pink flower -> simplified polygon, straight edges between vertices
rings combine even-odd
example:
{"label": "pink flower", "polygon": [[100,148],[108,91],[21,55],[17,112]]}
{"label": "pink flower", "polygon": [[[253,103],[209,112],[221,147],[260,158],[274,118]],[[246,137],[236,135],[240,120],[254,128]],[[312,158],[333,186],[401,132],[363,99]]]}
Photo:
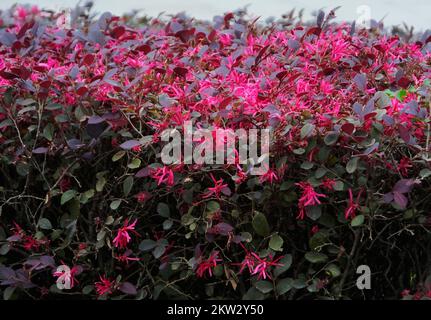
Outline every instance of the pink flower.
{"label": "pink flower", "polygon": [[247,175],[238,164],[237,167],[236,176],[232,178],[236,184],[240,184],[247,180]]}
{"label": "pink flower", "polygon": [[301,220],[305,218],[305,207],[310,206],[321,204],[319,197],[326,198],[326,195],[318,193],[314,190],[313,186],[308,182],[298,182],[300,183],[296,183],[302,190],[302,195],[298,203],[299,212],[297,218],[297,219],[301,219]]}
{"label": "pink flower", "polygon": [[246,267],[248,269],[250,273],[252,273],[255,265],[255,260],[254,256],[250,253],[250,251],[246,249],[244,245],[241,242],[240,244],[242,248],[243,248],[246,253],[246,255],[242,262],[240,263],[234,263],[234,265],[239,265],[241,266],[239,272],[241,274]]}
{"label": "pink flower", "polygon": [[129,256],[133,253],[132,252],[131,250],[125,250],[127,251],[123,253],[125,254],[115,256],[114,258],[120,262],[125,263],[127,265],[129,261],[138,261],[141,259],[137,257],[131,257]]}
{"label": "pink flower", "polygon": [[302,190],[302,195],[299,201],[302,206],[313,206],[321,203],[319,199],[319,197],[326,198],[326,195],[317,193],[309,182],[298,182],[300,183],[296,183]]}
{"label": "pink flower", "polygon": [[141,192],[135,195],[136,198],[138,202],[142,203],[147,201],[148,200],[152,197],[150,193],[145,191],[144,191],[142,192]]}
{"label": "pink flower", "polygon": [[268,278],[271,279],[271,277],[269,273],[269,268],[275,266],[281,266],[283,265],[277,262],[282,258],[282,256],[274,260],[273,259],[271,255],[269,255],[269,257],[264,258],[260,258],[256,253],[252,253],[256,260],[252,275],[258,275],[258,279],[264,279]]}
{"label": "pink flower", "polygon": [[104,276],[100,276],[100,281],[95,283],[96,291],[99,296],[107,295],[112,293],[114,289],[114,281],[109,279]]}
{"label": "pink flower", "polygon": [[410,159],[405,157],[403,157],[400,161],[398,165],[398,169],[402,176],[407,177],[408,175],[408,170],[413,167]]}
{"label": "pink flower", "polygon": [[349,191],[349,202],[344,214],[346,219],[350,218],[348,217],[354,218],[357,210],[360,207],[359,202],[360,198],[363,190],[360,191],[357,197],[357,198],[356,202],[354,202],[352,190],[349,187],[348,193]]}
{"label": "pink flower", "polygon": [[27,15],[27,11],[26,11],[25,7],[21,6],[18,6],[16,9],[16,13],[17,17],[22,18],[20,19],[25,19]]}
{"label": "pink flower", "polygon": [[263,258],[259,257],[259,255],[246,249],[242,243],[239,243],[245,251],[246,255],[243,261],[239,264],[241,267],[239,273],[242,273],[245,268],[247,268],[251,275],[258,275],[258,279],[264,279],[268,278],[271,279],[270,272],[270,268],[276,266],[283,266],[278,261],[284,257],[282,256],[274,260],[271,254],[270,256]]}
{"label": "pink flower", "polygon": [[60,281],[63,283],[69,283],[70,285],[70,289],[74,288],[75,283],[79,283],[78,282],[75,277],[77,275],[82,272],[81,271],[81,267],[77,266],[73,266],[70,270],[70,272],[66,272],[65,270],[61,271],[57,271],[53,273],[54,276],[58,278],[56,282]]}
{"label": "pink flower", "polygon": [[142,146],[138,145],[133,147],[132,148],[131,150],[135,152],[140,152],[141,151],[141,147]]}
{"label": "pink flower", "polygon": [[336,181],[334,179],[326,178],[322,181],[322,187],[323,187],[328,190],[330,191],[334,190],[334,186],[336,185]]}
{"label": "pink flower", "polygon": [[117,230],[117,235],[114,239],[113,242],[115,247],[124,248],[126,248],[128,243],[130,242],[131,238],[129,234],[129,231],[139,236],[139,234],[134,230],[136,225],[137,219],[132,223],[128,226],[128,219],[126,219],[122,227]]}
{"label": "pink flower", "polygon": [[150,174],[152,178],[156,180],[157,181],[157,185],[159,186],[163,183],[164,183],[169,186],[173,186],[174,184],[174,175],[172,170],[166,166],[162,167],[160,167],[156,169],[152,169]]}
{"label": "pink flower", "polygon": [[216,180],[213,175],[214,174],[210,173],[211,178],[214,184],[214,187],[209,187],[207,192],[203,194],[202,198],[208,198],[214,195],[215,197],[219,199],[222,192],[224,193],[228,192],[228,189],[230,191],[227,184],[223,184],[223,179]]}
{"label": "pink flower", "polygon": [[196,270],[196,276],[200,278],[204,277],[206,271],[211,278],[212,275],[212,268],[216,267],[217,266],[217,262],[221,262],[222,260],[218,258],[219,251],[213,251],[209,258],[200,262]]}
{"label": "pink flower", "polygon": [[268,182],[271,184],[273,184],[275,182],[279,181],[279,178],[274,170],[270,169],[268,169],[267,172],[259,177],[259,182],[261,183]]}

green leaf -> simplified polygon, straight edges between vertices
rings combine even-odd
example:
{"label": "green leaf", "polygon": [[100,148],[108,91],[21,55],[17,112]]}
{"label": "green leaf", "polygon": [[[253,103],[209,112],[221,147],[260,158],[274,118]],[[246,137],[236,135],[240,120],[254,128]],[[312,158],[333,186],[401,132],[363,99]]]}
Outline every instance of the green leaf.
{"label": "green leaf", "polygon": [[116,210],[118,209],[120,205],[122,200],[121,199],[117,199],[117,200],[112,201],[110,205],[110,207],[112,210]]}
{"label": "green leaf", "polygon": [[81,122],[85,121],[86,117],[86,116],[84,112],[83,108],[82,108],[79,106],[75,108],[74,114],[76,118],[79,122]]}
{"label": "green leaf", "polygon": [[318,280],[314,278],[315,279],[313,279],[311,284],[307,286],[307,290],[310,292],[314,293],[319,291],[318,285],[319,287],[319,282]]}
{"label": "green leaf", "polygon": [[340,276],[341,274],[341,272],[338,266],[334,264],[332,264],[328,265],[325,269],[327,271],[331,274],[331,276],[335,278],[336,277]]}
{"label": "green leaf", "polygon": [[67,114],[60,114],[56,116],[55,117],[55,121],[59,123],[63,123],[71,121],[70,120]]}
{"label": "green leaf", "polygon": [[276,278],[286,271],[291,267],[292,263],[292,255],[290,254],[286,254],[281,260],[280,258],[279,264],[281,264],[281,266],[277,266],[274,270],[274,275]]}
{"label": "green leaf", "polygon": [[185,226],[191,225],[194,221],[195,220],[193,216],[190,214],[183,214],[185,215],[181,216],[181,224]]}
{"label": "green leaf", "polygon": [[10,251],[11,245],[8,243],[3,244],[0,248],[0,255],[5,255]]}
{"label": "green leaf", "polygon": [[94,189],[90,189],[80,195],[80,202],[83,204],[87,203],[89,199],[90,199],[94,196],[95,192],[95,190]]}
{"label": "green leaf", "polygon": [[157,211],[159,215],[165,218],[169,218],[170,216],[170,211],[169,206],[165,203],[160,202],[157,206]]}
{"label": "green leaf", "polygon": [[168,230],[172,227],[173,223],[173,220],[169,219],[168,219],[164,221],[162,225],[164,230]]}
{"label": "green leaf", "polygon": [[140,243],[139,248],[142,251],[149,251],[155,248],[157,244],[156,241],[149,239],[145,239]]}
{"label": "green leaf", "polygon": [[351,174],[355,172],[357,169],[359,158],[360,157],[355,157],[350,159],[346,166],[346,169],[347,173]]}
{"label": "green leaf", "polygon": [[410,210],[406,210],[403,215],[403,219],[412,219],[415,215],[415,211],[412,209],[408,209]]}
{"label": "green leaf", "polygon": [[208,202],[206,207],[207,211],[211,213],[216,212],[220,210],[220,204],[218,202],[214,201],[210,201]]}
{"label": "green leaf", "polygon": [[254,287],[250,287],[250,289],[243,295],[242,299],[245,300],[262,300],[265,298],[264,294],[263,294],[258,290]]}
{"label": "green leaf", "polygon": [[320,179],[325,176],[326,172],[327,174],[327,169],[323,168],[318,168],[315,173],[315,177],[316,179]]}
{"label": "green leaf", "polygon": [[52,123],[48,123],[45,127],[42,134],[47,140],[51,141],[53,140],[54,132],[54,125],[53,127]]}
{"label": "green leaf", "polygon": [[24,177],[28,175],[30,170],[30,167],[28,163],[23,162],[19,162],[16,166],[16,170],[19,175]]}
{"label": "green leaf", "polygon": [[293,287],[293,279],[291,278],[287,278],[279,280],[276,286],[276,290],[279,295],[282,295],[290,291]]}
{"label": "green leaf", "polygon": [[105,221],[105,225],[112,225],[110,224],[114,223],[115,220],[114,219],[112,216],[108,216]]}
{"label": "green leaf", "polygon": [[339,180],[338,179],[335,183],[334,188],[334,190],[339,191],[343,191],[344,189],[344,182],[343,182]]}
{"label": "green leaf", "polygon": [[259,212],[257,212],[254,217],[252,223],[253,227],[257,234],[263,237],[265,237],[269,235],[270,233],[270,228],[266,218],[265,215]]}
{"label": "green leaf", "polygon": [[132,169],[136,169],[140,167],[141,163],[141,160],[139,158],[135,158],[131,161],[132,162],[128,164],[128,168]]}
{"label": "green leaf", "polygon": [[113,155],[112,160],[114,162],[115,162],[121,159],[126,153],[126,151],[122,150],[120,151],[119,151]]}
{"label": "green leaf", "polygon": [[404,102],[403,101],[407,95],[407,91],[405,89],[401,89],[396,92],[396,97],[400,102]]}
{"label": "green leaf", "polygon": [[8,287],[4,290],[3,295],[4,300],[10,300],[16,288],[16,287],[11,286],[9,287]]}
{"label": "green leaf", "polygon": [[35,111],[36,109],[36,107],[34,106],[29,106],[27,107],[26,107],[18,111],[18,115],[22,115],[26,113],[31,111]]}
{"label": "green leaf", "polygon": [[319,231],[312,236],[309,241],[309,245],[312,250],[314,250],[321,246],[328,243],[329,242],[327,233],[323,231]]}
{"label": "green leaf", "polygon": [[107,182],[105,177],[101,176],[103,177],[100,177],[97,181],[96,186],[96,190],[97,192],[101,192],[103,189],[106,183]]}
{"label": "green leaf", "polygon": [[75,197],[77,193],[75,190],[68,190],[62,194],[61,199],[61,205],[65,204],[66,203]]}
{"label": "green leaf", "polygon": [[0,123],[0,129],[2,129],[6,127],[11,126],[14,124],[12,120],[8,119],[6,119],[1,122]]}
{"label": "green leaf", "polygon": [[46,218],[40,218],[38,222],[38,227],[45,230],[50,230],[52,229],[52,225],[50,221]]}
{"label": "green leaf", "polygon": [[319,219],[320,218],[322,213],[321,206],[317,205],[313,206],[307,206],[306,209],[306,216],[315,221]]}
{"label": "green leaf", "polygon": [[82,289],[82,293],[85,295],[86,295],[90,294],[94,289],[94,286],[92,285],[87,285]]}
{"label": "green leaf", "polygon": [[306,287],[307,286],[306,281],[304,278],[299,278],[294,280],[293,281],[292,286],[296,289],[301,289]]}
{"label": "green leaf", "polygon": [[301,135],[301,139],[303,139],[310,136],[315,127],[316,126],[310,123],[306,123],[301,129],[300,133]]}
{"label": "green leaf", "polygon": [[64,108],[61,104],[55,103],[50,103],[52,104],[48,104],[44,109],[52,111],[53,110],[58,110]]}
{"label": "green leaf", "polygon": [[17,98],[16,103],[22,106],[27,106],[33,104],[37,103],[36,102],[34,99],[28,98],[26,99],[18,99]]}
{"label": "green leaf", "polygon": [[337,142],[339,137],[339,133],[335,132],[330,132],[325,136],[324,141],[324,143],[329,146],[333,145]]}
{"label": "green leaf", "polygon": [[364,219],[365,219],[364,215],[360,215],[356,216],[353,220],[352,218],[351,225],[352,227],[356,227],[360,226],[364,223]]}
{"label": "green leaf", "polygon": [[282,237],[277,234],[276,234],[272,236],[269,242],[269,246],[272,250],[277,251],[282,251],[283,241]]}
{"label": "green leaf", "polygon": [[419,174],[422,180],[423,179],[424,179],[430,176],[431,176],[431,170],[430,170],[426,168],[424,169],[422,169]]}
{"label": "green leaf", "polygon": [[164,253],[166,249],[166,246],[164,245],[158,245],[154,248],[153,252],[153,256],[157,259],[161,257]]}
{"label": "green leaf", "polygon": [[98,232],[96,237],[97,241],[101,241],[105,239],[106,235],[106,231],[102,229],[103,230],[101,230]]}
{"label": "green leaf", "polygon": [[265,294],[271,292],[273,289],[274,288],[272,283],[268,281],[260,281],[255,284],[256,289],[257,289],[261,292]]}
{"label": "green leaf", "polygon": [[305,170],[310,170],[312,167],[313,169],[314,163],[312,162],[306,161],[302,163],[300,167]]}
{"label": "green leaf", "polygon": [[317,252],[307,252],[305,255],[306,260],[314,264],[315,263],[322,263],[326,262],[328,258],[325,254]]}
{"label": "green leaf", "polygon": [[124,180],[123,185],[123,192],[126,197],[127,197],[132,189],[134,183],[134,179],[133,176],[129,176]]}
{"label": "green leaf", "polygon": [[295,149],[294,148],[293,153],[297,155],[301,155],[305,153],[307,151],[303,148],[296,148],[298,149]]}

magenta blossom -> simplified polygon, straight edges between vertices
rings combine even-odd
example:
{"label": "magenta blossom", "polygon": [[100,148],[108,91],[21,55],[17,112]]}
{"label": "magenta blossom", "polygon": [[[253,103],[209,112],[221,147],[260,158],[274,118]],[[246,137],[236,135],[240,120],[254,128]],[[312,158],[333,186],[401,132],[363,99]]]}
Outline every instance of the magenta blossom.
{"label": "magenta blossom", "polygon": [[135,227],[137,220],[136,218],[135,221],[129,225],[128,223],[128,219],[126,219],[122,227],[117,230],[117,234],[113,241],[115,247],[122,248],[126,248],[128,243],[131,241],[131,236],[130,238],[129,232],[131,232],[139,236],[139,234],[135,231]]}

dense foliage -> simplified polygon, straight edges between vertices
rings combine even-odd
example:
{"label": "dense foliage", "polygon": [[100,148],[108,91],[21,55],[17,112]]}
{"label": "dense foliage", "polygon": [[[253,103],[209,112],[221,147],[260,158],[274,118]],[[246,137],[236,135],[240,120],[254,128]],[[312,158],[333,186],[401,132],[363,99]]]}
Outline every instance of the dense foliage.
{"label": "dense foliage", "polygon": [[[268,23],[248,19],[244,12],[230,13],[205,23],[179,15],[166,19],[119,18],[107,13],[93,18],[86,7],[76,7],[69,20],[65,14],[18,6],[0,14],[0,288],[5,299],[85,298],[280,299],[351,298],[355,299],[420,298],[431,296],[429,276],[431,252],[430,223],[431,186],[430,147],[430,57],[427,33],[405,41],[402,34],[388,34],[379,24],[368,30],[331,22],[335,13],[319,14],[316,22],[304,23],[290,15]],[[251,176],[246,165],[162,165],[159,156],[161,148],[160,133],[167,128],[180,128],[187,119],[197,127],[212,129],[268,128],[272,130],[270,170],[263,176]],[[360,291],[356,286],[356,267],[368,264],[372,273],[372,289]],[[61,265],[69,266],[72,289],[59,290],[55,282],[63,275],[55,270]]]}

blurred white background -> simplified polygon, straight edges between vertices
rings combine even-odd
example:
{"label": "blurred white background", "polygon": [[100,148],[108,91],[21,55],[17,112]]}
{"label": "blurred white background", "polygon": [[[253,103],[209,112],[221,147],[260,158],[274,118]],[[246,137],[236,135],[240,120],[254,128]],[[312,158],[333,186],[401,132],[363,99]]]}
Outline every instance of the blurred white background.
{"label": "blurred white background", "polygon": [[[372,1],[366,0],[294,0],[178,0],[94,0],[96,10],[100,12],[109,11],[116,14],[120,14],[136,9],[141,9],[145,13],[151,16],[155,16],[162,12],[169,13],[177,13],[183,11],[192,16],[204,19],[210,19],[215,15],[222,14],[227,11],[245,7],[247,4],[250,13],[256,16],[268,17],[273,16],[277,17],[293,8],[305,8],[305,17],[309,17],[317,9],[331,9],[337,6],[343,6],[337,13],[338,20],[354,21],[358,16],[356,9],[362,5],[368,5],[371,10],[371,18],[377,20],[384,18],[385,25],[398,25],[405,21],[408,25],[413,25],[417,31],[431,28],[430,18],[431,0],[376,0]],[[75,0],[0,0],[0,9],[5,9],[15,3],[25,3],[36,4],[40,7],[56,9],[73,6],[78,2]]]}

